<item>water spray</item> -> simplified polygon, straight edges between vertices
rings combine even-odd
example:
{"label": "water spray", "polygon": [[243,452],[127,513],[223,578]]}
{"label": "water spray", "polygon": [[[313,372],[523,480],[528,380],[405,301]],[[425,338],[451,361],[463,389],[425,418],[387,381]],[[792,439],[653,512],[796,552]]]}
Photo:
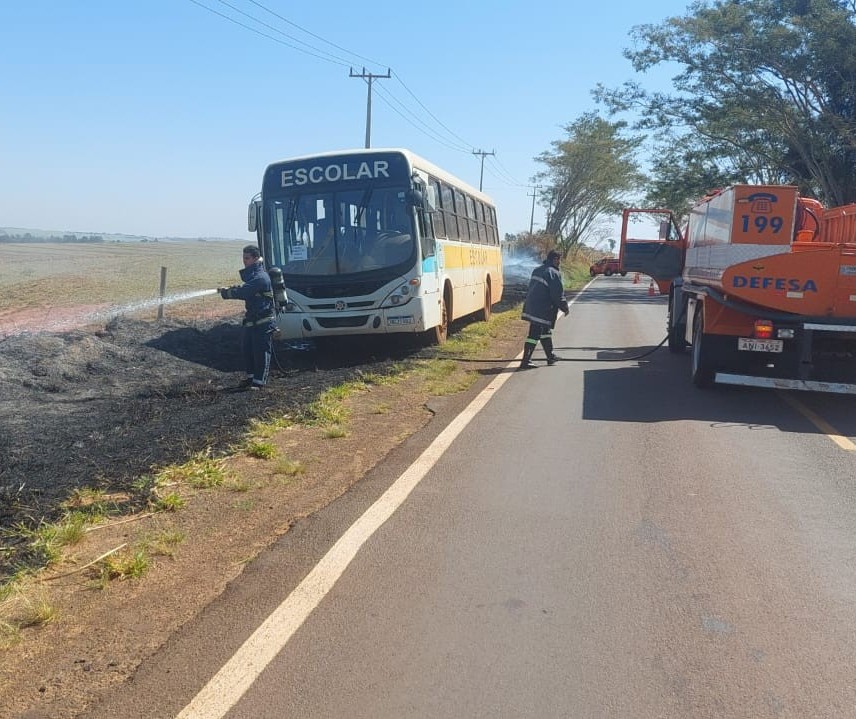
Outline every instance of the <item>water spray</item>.
{"label": "water spray", "polygon": [[[7,329],[4,325],[0,330],[0,337],[5,338],[23,333],[36,332],[64,331],[89,324],[102,323],[125,314],[206,296],[217,294],[218,289],[205,289],[178,293],[132,302],[124,305],[107,307],[96,311],[82,314],[76,314],[38,323],[36,327],[30,325],[18,328],[13,325]],[[48,318],[52,310],[48,308],[44,310]],[[62,308],[57,308],[58,313],[62,314]]]}
{"label": "water spray", "polygon": [[129,313],[140,311],[162,305],[167,305],[200,297],[210,295],[217,294],[218,289],[206,289],[179,293],[129,303],[121,306],[109,308],[103,311],[88,315],[82,319],[97,321],[104,319],[111,319],[117,316]]}

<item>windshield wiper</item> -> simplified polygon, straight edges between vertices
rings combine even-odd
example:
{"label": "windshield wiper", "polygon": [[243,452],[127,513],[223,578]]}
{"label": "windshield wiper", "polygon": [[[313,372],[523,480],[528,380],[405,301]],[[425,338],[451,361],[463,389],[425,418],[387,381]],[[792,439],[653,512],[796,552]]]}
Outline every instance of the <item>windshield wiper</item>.
{"label": "windshield wiper", "polygon": [[356,230],[360,227],[364,212],[366,211],[373,192],[373,186],[369,186],[365,190],[358,206],[358,210],[355,219],[354,228],[355,238],[356,236]]}

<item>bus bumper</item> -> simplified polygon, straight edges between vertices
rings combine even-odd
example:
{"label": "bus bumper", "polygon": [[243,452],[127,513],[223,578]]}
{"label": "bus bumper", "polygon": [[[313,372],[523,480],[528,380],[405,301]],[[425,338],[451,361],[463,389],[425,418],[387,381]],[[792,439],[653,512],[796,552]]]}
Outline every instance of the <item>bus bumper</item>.
{"label": "bus bumper", "polygon": [[288,312],[280,314],[277,320],[278,325],[284,339],[309,339],[317,337],[329,337],[355,335],[403,333],[417,333],[425,331],[424,319],[405,305],[397,308],[375,309],[365,312],[339,312],[322,315],[299,312]]}

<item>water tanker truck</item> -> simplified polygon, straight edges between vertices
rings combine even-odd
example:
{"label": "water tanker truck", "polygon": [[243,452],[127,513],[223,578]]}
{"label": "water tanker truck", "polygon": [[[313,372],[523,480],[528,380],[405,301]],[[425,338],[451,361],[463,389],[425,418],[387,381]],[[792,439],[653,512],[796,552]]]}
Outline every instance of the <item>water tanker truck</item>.
{"label": "water tanker truck", "polygon": [[[680,227],[669,209],[624,209],[620,247],[621,269],[648,274],[668,298],[667,325],[669,350],[678,354],[690,347],[692,382],[700,388],[717,383],[856,394],[856,204],[827,209],[816,200],[800,196],[795,186],[736,185],[707,195],[691,209],[687,222]],[[643,228],[654,229],[649,239]]]}

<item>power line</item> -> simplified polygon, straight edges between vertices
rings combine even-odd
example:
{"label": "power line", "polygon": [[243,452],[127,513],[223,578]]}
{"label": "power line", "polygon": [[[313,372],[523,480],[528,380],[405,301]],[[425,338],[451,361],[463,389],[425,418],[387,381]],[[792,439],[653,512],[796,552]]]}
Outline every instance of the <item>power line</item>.
{"label": "power line", "polygon": [[498,157],[491,158],[491,162],[496,164],[497,167],[513,182],[521,185],[519,186],[527,186],[526,183],[520,183],[514,175],[510,172],[507,169],[502,163]]}
{"label": "power line", "polygon": [[419,99],[409,88],[398,75],[394,73],[394,77],[427,113],[442,127],[453,136],[462,142],[466,147],[473,147],[473,144],[468,142],[452,131],[435,116]]}
{"label": "power line", "polygon": [[328,62],[332,62],[339,65],[347,66],[348,63],[335,61],[314,52],[301,48],[260,31],[216,10],[205,5],[197,0],[189,0],[190,2],[220,17],[263,37],[267,38],[292,49]]}
{"label": "power line", "polygon": [[217,0],[222,4],[243,16],[295,42],[305,46],[318,53],[320,53],[334,59],[338,64],[347,62],[347,60],[320,49],[285,32],[259,19],[224,0]]}
{"label": "power line", "polygon": [[[415,120],[424,126],[420,127],[412,119],[404,114],[395,107],[391,101],[398,103],[402,107],[404,107],[400,100],[396,98],[380,86],[378,86],[378,97],[397,114],[409,124],[417,130],[439,144],[441,144],[450,149],[460,152],[469,152],[469,148],[451,145],[440,136],[429,126],[414,115]],[[404,108],[406,112],[408,108]]]}
{"label": "power line", "polygon": [[528,187],[528,184],[519,182],[511,173],[504,169],[504,167],[497,162],[495,156],[488,159],[488,172],[500,181],[507,185],[518,187]]}
{"label": "power line", "polygon": [[255,0],[246,0],[261,9],[276,17],[284,22],[333,47],[368,63],[379,67],[383,67],[383,64],[357,54],[326,39],[308,30],[288,19],[271,10]]}
{"label": "power line", "polygon": [[[291,41],[287,42],[240,21],[204,4],[198,0],[189,0],[194,4],[240,27],[304,54],[341,66],[352,66],[346,59],[293,36],[224,0],[217,0],[235,12]],[[415,112],[390,92],[385,95],[396,102],[403,110],[406,115],[396,109],[381,97],[395,112],[413,126],[419,129],[407,115],[422,123],[429,131],[419,130],[431,139],[451,149],[461,152],[468,152],[473,146],[448,127],[417,97],[397,74],[388,69],[386,77],[393,76],[420,107],[450,136],[461,142],[465,147],[458,146],[454,140],[445,141],[440,132],[424,123],[419,118],[420,113]],[[376,61],[372,60],[330,41],[319,35],[312,32],[272,10],[256,0],[246,0],[279,20],[348,55],[362,59],[374,65],[381,65]],[[367,142],[370,142],[370,119],[367,119]],[[370,113],[370,98],[367,113],[367,117]],[[365,67],[362,75],[367,77]],[[291,43],[299,43],[303,48]],[[384,76],[374,74],[375,78]],[[369,93],[371,93],[371,79],[370,81]],[[356,77],[362,76],[351,74]]]}

